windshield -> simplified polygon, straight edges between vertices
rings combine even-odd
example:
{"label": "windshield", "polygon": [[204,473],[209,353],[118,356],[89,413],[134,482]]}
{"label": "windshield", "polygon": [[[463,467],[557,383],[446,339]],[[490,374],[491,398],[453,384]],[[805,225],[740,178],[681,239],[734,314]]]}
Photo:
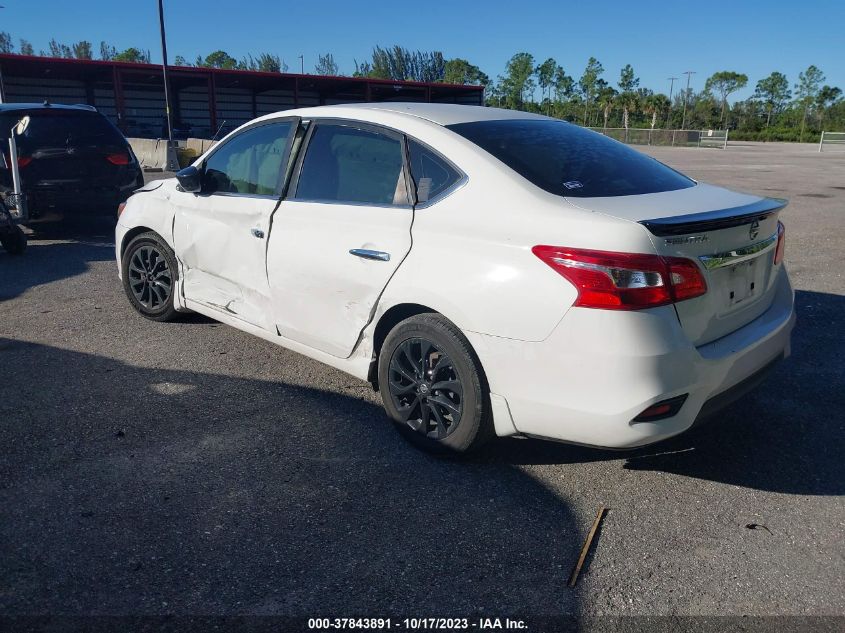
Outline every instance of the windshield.
{"label": "windshield", "polygon": [[694,186],[695,182],[663,164],[625,145],[596,132],[562,121],[546,119],[513,119],[454,124],[447,127],[488,152],[534,184],[553,194],[569,197],[603,197],[635,195],[676,190]]}

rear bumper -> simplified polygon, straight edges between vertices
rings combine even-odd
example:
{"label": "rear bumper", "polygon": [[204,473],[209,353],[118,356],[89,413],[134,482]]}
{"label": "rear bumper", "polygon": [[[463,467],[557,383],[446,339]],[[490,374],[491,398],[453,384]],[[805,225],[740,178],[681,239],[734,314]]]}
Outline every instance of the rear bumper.
{"label": "rear bumper", "polygon": [[[506,398],[515,430],[521,434],[607,448],[631,448],[659,441],[689,429],[696,421],[707,417],[761,380],[763,370],[790,353],[790,339],[795,320],[793,291],[784,267],[778,274],[776,295],[768,311],[735,332],[701,347],[694,347],[684,334],[671,305],[635,313],[571,308],[547,340],[535,344],[472,333],[467,333],[483,363],[492,392]],[[652,422],[634,422],[634,418],[649,406],[683,394],[689,394],[677,415]]]}
{"label": "rear bumper", "polygon": [[738,383],[710,398],[705,402],[694,422],[695,426],[710,419],[759,386],[766,378],[780,361],[785,357],[782,353],[760,369]]}
{"label": "rear bumper", "polygon": [[26,190],[30,214],[33,221],[38,222],[52,221],[75,217],[85,217],[109,215],[116,216],[117,206],[128,198],[139,185],[137,181],[122,185],[87,187],[80,186],[52,187],[39,187]]}

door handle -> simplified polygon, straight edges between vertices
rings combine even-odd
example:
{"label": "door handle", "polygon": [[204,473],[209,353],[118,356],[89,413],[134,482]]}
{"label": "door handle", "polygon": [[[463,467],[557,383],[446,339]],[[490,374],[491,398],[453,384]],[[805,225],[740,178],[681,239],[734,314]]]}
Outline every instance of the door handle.
{"label": "door handle", "polygon": [[382,261],[386,262],[390,260],[390,254],[385,252],[365,249],[352,249],[348,252],[355,256],[365,259]]}
{"label": "door handle", "polygon": [[258,228],[252,228],[251,230],[251,234],[255,237],[259,239],[263,239],[265,235],[263,230],[262,230]]}

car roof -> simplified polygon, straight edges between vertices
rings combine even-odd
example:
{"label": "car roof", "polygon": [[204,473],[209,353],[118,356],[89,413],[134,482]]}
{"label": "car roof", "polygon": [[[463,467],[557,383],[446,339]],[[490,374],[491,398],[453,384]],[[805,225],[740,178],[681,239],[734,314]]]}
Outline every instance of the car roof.
{"label": "car roof", "polygon": [[482,121],[514,119],[547,119],[544,116],[520,111],[480,106],[438,103],[402,102],[369,102],[363,103],[341,104],[285,111],[284,115],[311,116],[336,116],[343,118],[354,116],[355,112],[367,111],[372,112],[386,112],[419,118],[444,126],[455,124]]}
{"label": "car roof", "polygon": [[53,110],[51,109],[68,110],[97,111],[95,107],[85,104],[78,104],[70,105],[45,103],[4,103],[0,104],[0,113],[5,112],[9,112],[25,110]]}

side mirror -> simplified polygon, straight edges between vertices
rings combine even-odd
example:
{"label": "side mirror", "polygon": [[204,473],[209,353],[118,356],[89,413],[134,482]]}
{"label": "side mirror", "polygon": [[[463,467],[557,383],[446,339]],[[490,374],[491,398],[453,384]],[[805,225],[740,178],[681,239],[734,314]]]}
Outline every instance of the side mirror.
{"label": "side mirror", "polygon": [[184,191],[192,193],[197,193],[201,191],[202,172],[196,167],[192,165],[182,169],[175,174],[180,186]]}
{"label": "side mirror", "polygon": [[29,114],[20,119],[15,127],[15,135],[22,136],[25,132],[29,125],[31,120]]}

